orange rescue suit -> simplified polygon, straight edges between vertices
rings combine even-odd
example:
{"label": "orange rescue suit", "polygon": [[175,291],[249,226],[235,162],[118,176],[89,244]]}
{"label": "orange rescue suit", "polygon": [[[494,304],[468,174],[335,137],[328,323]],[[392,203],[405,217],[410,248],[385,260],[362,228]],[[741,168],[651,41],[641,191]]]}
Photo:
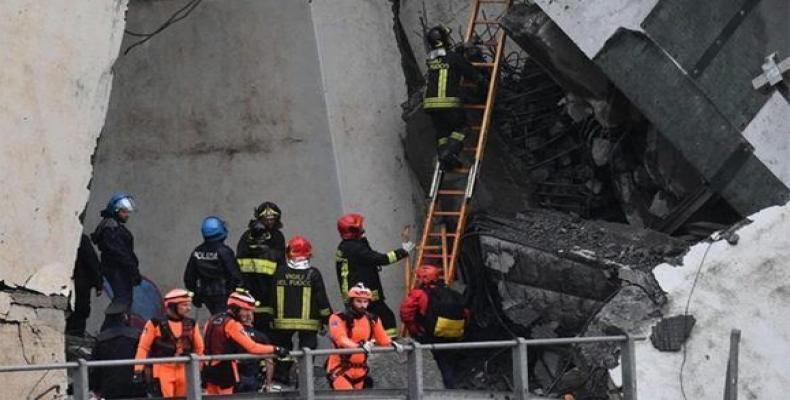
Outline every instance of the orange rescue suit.
{"label": "orange rescue suit", "polygon": [[[335,348],[359,348],[361,343],[374,339],[378,346],[391,346],[391,340],[378,317],[368,313],[360,315],[354,315],[348,311],[334,313],[329,320],[329,329],[330,337]],[[332,388],[336,390],[358,390],[363,388],[364,380],[368,373],[367,354],[360,353],[345,355],[331,354],[327,361],[327,377],[330,381]]]}
{"label": "orange rescue suit", "polygon": [[[180,356],[192,353],[202,355],[204,351],[204,344],[203,339],[194,321],[186,318],[182,321],[166,320],[170,333],[163,332],[165,321],[159,321],[153,320],[146,323],[139,341],[135,359],[148,359],[149,353],[153,357]],[[159,380],[163,397],[185,397],[187,392],[185,369],[185,364],[153,364],[153,377]],[[191,335],[184,335],[184,326],[185,322],[190,327]],[[143,372],[145,365],[135,365],[135,372]]]}
{"label": "orange rescue suit", "polygon": [[[205,335],[209,354],[223,354],[245,352],[255,354],[270,354],[275,352],[275,346],[255,342],[249,335],[242,324],[227,313],[221,313],[213,316],[205,325]],[[211,361],[207,368],[206,390],[208,394],[233,394],[236,383],[239,379],[237,361]],[[228,365],[224,363],[230,363],[230,370],[225,369]],[[224,376],[226,372],[233,376]]]}

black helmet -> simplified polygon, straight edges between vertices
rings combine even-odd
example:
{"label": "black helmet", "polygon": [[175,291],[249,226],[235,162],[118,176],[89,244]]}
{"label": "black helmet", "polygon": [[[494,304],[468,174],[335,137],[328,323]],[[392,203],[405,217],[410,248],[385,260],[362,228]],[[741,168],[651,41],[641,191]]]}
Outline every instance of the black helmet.
{"label": "black helmet", "polygon": [[262,203],[255,209],[254,214],[255,219],[259,220],[270,219],[276,219],[276,228],[279,229],[282,227],[281,218],[282,218],[282,214],[281,210],[275,203],[266,201]]}
{"label": "black helmet", "polygon": [[430,29],[426,34],[426,40],[431,49],[448,48],[450,44],[450,30],[442,25],[437,25]]}

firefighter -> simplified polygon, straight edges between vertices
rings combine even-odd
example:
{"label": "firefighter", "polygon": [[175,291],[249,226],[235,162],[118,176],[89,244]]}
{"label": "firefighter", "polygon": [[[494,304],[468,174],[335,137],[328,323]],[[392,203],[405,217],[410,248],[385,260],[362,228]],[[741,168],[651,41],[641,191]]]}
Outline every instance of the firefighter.
{"label": "firefighter", "polygon": [[401,353],[403,349],[401,345],[391,340],[386,332],[380,319],[367,311],[373,295],[372,291],[360,283],[350,289],[347,295],[346,310],[331,315],[329,322],[329,332],[334,348],[362,348],[365,352],[341,355],[335,354],[330,355],[327,360],[327,378],[333,390],[357,390],[362,389],[369,371],[367,364],[368,355],[374,346],[393,346],[397,352]]}
{"label": "firefighter", "polygon": [[384,301],[385,299],[379,273],[381,266],[394,263],[406,257],[414,249],[415,245],[409,241],[402,243],[401,247],[385,254],[374,251],[364,236],[365,231],[363,226],[364,218],[361,214],[345,214],[337,220],[337,227],[342,240],[338,247],[336,255],[336,272],[342,296],[345,298],[347,292],[351,289],[350,282],[361,282],[372,291],[372,298],[368,310],[380,317],[387,334],[393,337],[397,335],[395,315]]}
{"label": "firefighter", "polygon": [[[105,312],[107,321],[104,328],[97,337],[92,354],[93,360],[127,360],[135,357],[139,338],[141,334],[140,328],[131,326],[130,319],[124,308],[117,303],[107,308]],[[135,398],[146,398],[146,387],[139,383],[133,383],[133,366],[126,365],[91,369],[90,374],[90,388],[99,398],[110,399]]]}
{"label": "firefighter", "polygon": [[96,296],[100,296],[102,292],[102,280],[99,260],[88,236],[83,234],[77,251],[77,255],[73,273],[74,287],[74,310],[69,316],[66,322],[66,334],[74,336],[84,336],[85,332],[87,318],[90,316],[90,301],[91,289],[95,290]]}
{"label": "firefighter", "polygon": [[[460,341],[464,335],[464,330],[469,311],[465,307],[462,295],[445,286],[444,282],[441,278],[441,269],[433,265],[422,265],[416,271],[416,276],[419,286],[411,290],[402,303],[400,309],[401,320],[411,336],[421,343],[448,343]],[[456,366],[461,364],[462,359],[461,354],[455,351],[432,351],[433,356],[442,375],[443,382],[446,389],[454,389],[457,384],[454,371]]]}
{"label": "firefighter", "polygon": [[[274,278],[275,292],[273,301],[275,312],[273,323],[272,336],[276,344],[289,349],[293,348],[293,336],[297,334],[300,348],[316,349],[317,345],[317,332],[325,327],[332,310],[325,289],[325,285],[320,271],[310,265],[310,259],[312,255],[312,245],[304,236],[295,236],[289,240],[286,250],[287,264],[279,266]],[[280,361],[276,369],[278,381],[289,385],[290,371],[293,361]]]}
{"label": "firefighter", "polygon": [[[183,289],[173,289],[165,295],[164,302],[167,320],[151,319],[145,325],[137,349],[135,359],[142,359],[158,357],[170,357],[187,355],[191,353],[202,355],[204,350],[204,343],[195,321],[187,316],[191,309],[192,293]],[[158,381],[162,397],[181,397],[186,396],[187,390],[184,364],[174,363],[172,364],[154,364],[152,369],[154,382]],[[145,379],[143,365],[135,365],[135,372],[134,381],[139,382]]]}
{"label": "firefighter", "polygon": [[100,270],[112,289],[113,301],[126,306],[128,312],[132,306],[133,288],[143,282],[138,267],[139,262],[134,250],[134,241],[132,233],[124,226],[131,214],[137,210],[133,197],[125,193],[120,192],[113,195],[106,206],[101,212],[102,220],[91,235],[91,239],[97,246],[101,253]]}
{"label": "firefighter", "polygon": [[184,282],[187,289],[194,292],[193,304],[199,307],[204,303],[212,315],[222,312],[226,309],[227,296],[241,283],[241,274],[233,250],[223,243],[228,234],[225,223],[221,219],[212,216],[204,219],[201,228],[201,232],[204,239],[203,243],[194,249],[190,257],[184,273]]}
{"label": "firefighter", "polygon": [[436,133],[438,158],[443,169],[456,168],[461,165],[459,155],[463,148],[463,142],[465,138],[464,129],[466,119],[462,100],[460,96],[460,82],[462,77],[466,78],[478,83],[483,82],[484,78],[464,56],[451,48],[450,30],[443,26],[435,26],[426,33],[426,41],[430,49],[426,61],[428,72],[427,86],[423,102],[423,108],[431,117]]}
{"label": "firefighter", "polygon": [[273,312],[273,308],[270,302],[271,297],[272,277],[276,270],[277,265],[284,262],[285,240],[281,232],[282,226],[282,212],[276,204],[267,201],[259,205],[254,211],[254,219],[249,222],[247,231],[241,236],[237,248],[237,259],[243,278],[243,286],[250,291],[254,298],[259,299],[262,304],[256,308],[254,322],[255,328],[263,332],[269,332]]}
{"label": "firefighter", "polygon": [[[256,354],[269,354],[276,353],[280,358],[288,355],[288,350],[281,347],[256,343],[249,335],[240,321],[252,319],[258,303],[247,291],[237,290],[228,296],[226,311],[212,316],[205,326],[206,354],[214,355],[246,352]],[[208,394],[234,394],[235,386],[239,382],[238,361],[211,361],[204,369],[203,374]]]}

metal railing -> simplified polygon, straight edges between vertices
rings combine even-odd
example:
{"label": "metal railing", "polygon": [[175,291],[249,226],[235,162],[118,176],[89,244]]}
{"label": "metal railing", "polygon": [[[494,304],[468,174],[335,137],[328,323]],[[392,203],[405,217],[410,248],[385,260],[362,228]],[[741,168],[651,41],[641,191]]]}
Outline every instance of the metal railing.
{"label": "metal railing", "polygon": [[[513,399],[525,400],[530,399],[528,375],[528,347],[584,344],[608,342],[621,344],[621,363],[623,396],[625,400],[637,400],[634,343],[646,339],[642,337],[618,336],[561,338],[528,340],[521,338],[512,340],[434,344],[409,343],[402,346],[407,355],[407,384],[406,393],[409,400],[418,400],[423,398],[425,392],[423,382],[423,350],[437,351],[512,348]],[[74,370],[73,379],[74,399],[89,399],[89,368],[93,368],[171,363],[186,364],[187,400],[202,400],[200,369],[202,363],[208,361],[251,360],[275,358],[273,355],[231,354],[204,356],[191,354],[186,356],[147,359],[141,360],[116,360],[88,361],[81,359],[75,362],[30,365],[0,366],[0,373],[57,370]],[[306,349],[291,351],[290,356],[297,359],[299,364],[299,397],[306,400],[312,400],[316,397],[314,373],[314,357],[336,354],[347,354],[362,353],[363,349],[322,349],[314,350]],[[396,350],[391,347],[373,348],[372,353],[390,353]]]}

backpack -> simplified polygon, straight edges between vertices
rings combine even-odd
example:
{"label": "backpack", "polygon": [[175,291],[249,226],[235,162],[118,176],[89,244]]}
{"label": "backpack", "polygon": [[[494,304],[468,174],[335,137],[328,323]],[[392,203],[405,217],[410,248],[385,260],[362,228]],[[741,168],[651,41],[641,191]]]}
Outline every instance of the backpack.
{"label": "backpack", "polygon": [[463,296],[459,293],[443,285],[439,284],[434,286],[422,288],[428,297],[428,306],[426,314],[422,319],[422,325],[425,329],[426,339],[454,341],[459,340],[464,336],[465,320],[465,302]]}

